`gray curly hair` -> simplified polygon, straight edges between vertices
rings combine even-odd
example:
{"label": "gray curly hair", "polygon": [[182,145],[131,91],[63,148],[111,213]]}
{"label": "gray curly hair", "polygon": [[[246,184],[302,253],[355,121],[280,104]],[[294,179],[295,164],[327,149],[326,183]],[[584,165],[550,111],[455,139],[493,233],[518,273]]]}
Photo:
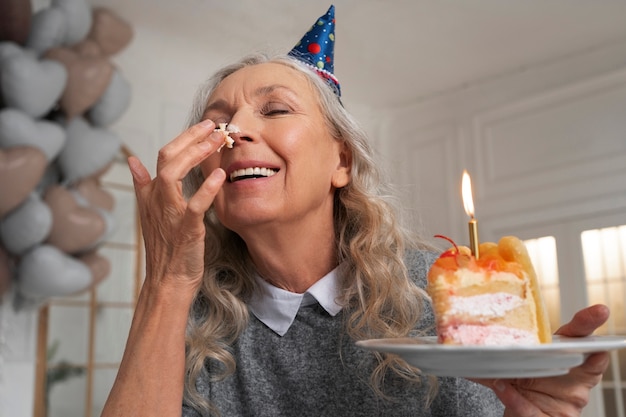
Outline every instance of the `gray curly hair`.
{"label": "gray curly hair", "polygon": [[[189,126],[202,120],[211,93],[224,78],[244,67],[269,62],[281,64],[303,73],[319,96],[319,101],[328,129],[336,139],[345,143],[352,153],[351,179],[348,185],[336,191],[334,199],[334,225],[336,236],[337,262],[345,266],[347,273],[342,284],[342,304],[344,308],[346,335],[353,340],[406,336],[414,329],[423,312],[424,292],[410,280],[403,259],[407,246],[426,247],[424,243],[412,237],[400,223],[392,194],[384,183],[365,134],[323,80],[311,69],[296,59],[286,55],[271,56],[256,53],[220,70],[201,87],[196,96],[188,122]],[[197,391],[196,381],[208,359],[223,363],[224,377],[235,370],[235,361],[228,348],[238,337],[247,325],[248,311],[245,302],[254,289],[254,267],[242,239],[219,222],[211,208],[205,216],[206,230],[205,277],[192,307],[187,332],[185,402],[203,415],[218,411]],[[382,397],[382,379],[389,369],[408,380],[419,381],[419,372],[397,357],[376,353],[378,364],[370,377],[370,385]],[[183,181],[185,195],[189,196],[195,192],[204,179],[199,168],[194,168]]]}

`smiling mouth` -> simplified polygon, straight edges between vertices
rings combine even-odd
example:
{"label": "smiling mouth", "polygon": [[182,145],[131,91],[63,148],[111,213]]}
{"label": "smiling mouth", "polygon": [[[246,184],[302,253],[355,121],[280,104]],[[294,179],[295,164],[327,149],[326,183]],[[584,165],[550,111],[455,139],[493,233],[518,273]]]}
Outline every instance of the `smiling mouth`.
{"label": "smiling mouth", "polygon": [[260,167],[240,169],[234,171],[230,174],[229,181],[234,182],[241,180],[248,179],[263,178],[270,177],[276,174],[279,171],[270,168]]}

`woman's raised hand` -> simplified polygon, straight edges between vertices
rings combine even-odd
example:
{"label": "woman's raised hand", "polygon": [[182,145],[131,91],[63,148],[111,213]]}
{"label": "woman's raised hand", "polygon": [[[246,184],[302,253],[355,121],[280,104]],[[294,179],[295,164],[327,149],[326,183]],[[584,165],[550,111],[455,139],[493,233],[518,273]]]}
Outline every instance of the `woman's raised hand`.
{"label": "woman's raised hand", "polygon": [[182,181],[192,168],[196,166],[221,146],[224,139],[222,133],[214,133],[215,125],[212,121],[206,120],[189,128],[161,149],[158,155],[156,177],[152,178],[143,164],[135,157],[128,157],[128,163],[133,179],[147,256],[146,263],[146,283],[157,285],[174,285],[178,291],[186,287],[194,294],[200,284],[204,269],[205,229],[203,219],[225,179],[225,172],[221,169],[217,169],[210,174],[196,193],[188,200],[183,197],[182,188]]}

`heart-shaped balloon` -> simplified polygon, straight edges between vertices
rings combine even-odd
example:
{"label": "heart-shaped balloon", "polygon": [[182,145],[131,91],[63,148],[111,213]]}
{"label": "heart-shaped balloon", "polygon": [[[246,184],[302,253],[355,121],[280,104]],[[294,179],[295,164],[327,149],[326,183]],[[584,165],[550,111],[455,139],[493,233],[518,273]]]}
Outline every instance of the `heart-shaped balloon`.
{"label": "heart-shaped balloon", "polygon": [[102,50],[100,46],[96,41],[86,38],[86,39],[75,45],[71,49],[76,52],[83,57],[96,57],[100,58],[105,57]]}
{"label": "heart-shaped balloon", "polygon": [[14,55],[20,55],[24,52],[20,46],[13,42],[0,42],[0,66],[2,65],[3,61],[8,59]]}
{"label": "heart-shaped balloon", "polygon": [[0,148],[8,148],[18,146],[29,146],[36,147],[43,151],[49,161],[52,161],[59,153],[66,141],[66,134],[64,129],[56,123],[45,120],[36,120],[29,116],[25,113],[16,109],[7,108],[0,111]]}
{"label": "heart-shaped balloon", "polygon": [[62,176],[58,167],[54,160],[46,168],[43,176],[36,188],[35,191],[41,195],[43,195],[46,189],[50,186],[55,185],[61,182]]}
{"label": "heart-shaped balloon", "polygon": [[37,148],[20,146],[9,149],[0,149],[0,219],[21,204],[35,188],[43,176],[47,164],[47,160],[45,154]]}
{"label": "heart-shaped balloon", "polygon": [[42,243],[48,235],[52,226],[52,214],[50,209],[41,199],[37,193],[31,193],[27,199],[15,209],[0,220],[0,239],[7,250],[11,253],[17,255],[21,255],[38,244]]}
{"label": "heart-shaped balloon", "polygon": [[102,234],[99,239],[89,246],[84,248],[81,253],[94,250],[111,237],[115,229],[116,222],[112,212],[90,204],[90,202],[85,198],[75,189],[74,190],[70,190],[76,201],[79,206],[90,208],[98,212],[102,218],[105,224],[105,230]]}
{"label": "heart-shaped balloon", "polygon": [[64,253],[52,245],[41,244],[30,251],[22,257],[17,268],[17,277],[16,286],[19,292],[27,298],[37,299],[74,294],[84,290],[92,284],[92,272],[86,264]]}
{"label": "heart-shaped balloon", "polygon": [[0,0],[0,41],[6,40],[15,42],[21,45],[25,43],[29,33],[32,17],[32,7],[30,1],[20,0]]}
{"label": "heart-shaped balloon", "polygon": [[11,261],[8,255],[4,249],[0,245],[0,306],[2,303],[2,297],[11,289],[13,280],[12,265]]}
{"label": "heart-shaped balloon", "polygon": [[19,54],[13,53],[2,60],[0,87],[4,105],[18,109],[33,117],[41,117],[50,112],[61,96],[66,86],[68,74],[64,66],[57,61],[45,59],[38,60],[33,54],[23,52]]}
{"label": "heart-shaped balloon", "polygon": [[79,42],[85,38],[91,28],[93,19],[91,6],[85,0],[52,0],[52,7],[60,9],[65,14],[66,26],[64,45],[73,45]]}
{"label": "heart-shaped balloon", "polygon": [[131,99],[131,88],[130,84],[123,76],[119,70],[115,70],[108,86],[100,98],[87,113],[87,117],[95,126],[104,127],[110,126],[120,118],[129,107]]}
{"label": "heart-shaped balloon", "polygon": [[116,135],[106,130],[92,127],[85,119],[78,117],[69,122],[66,127],[67,136],[67,140],[57,159],[60,168],[66,181],[72,183],[78,180],[91,176],[105,168],[113,161],[121,146],[121,141]]}
{"label": "heart-shaped balloon", "polygon": [[[101,208],[102,210],[112,211],[114,207],[115,201],[113,195],[102,187],[99,182],[98,178],[94,177],[91,177],[81,180],[73,186],[72,191],[74,191],[85,200],[84,205]],[[82,204],[79,200],[78,204]]]}
{"label": "heart-shaped balloon", "polygon": [[110,274],[111,268],[110,260],[94,251],[78,257],[76,258],[85,263],[90,270],[92,275],[92,286],[96,286],[106,278]]}
{"label": "heart-shaped balloon", "polygon": [[26,44],[27,48],[36,51],[39,56],[49,49],[62,46],[65,40],[66,26],[66,17],[62,10],[54,7],[49,7],[40,10],[33,15],[30,32]]}
{"label": "heart-shaped balloon", "polygon": [[91,175],[92,177],[99,178],[103,176],[109,171],[115,162],[115,158],[114,157],[111,161],[102,168],[98,170]]}
{"label": "heart-shaped balloon", "polygon": [[72,193],[60,185],[48,187],[43,199],[52,212],[52,227],[46,242],[55,246],[64,252],[70,254],[81,253],[92,248],[106,232],[107,226],[103,217],[96,209],[80,206],[76,201]]}
{"label": "heart-shaped balloon", "polygon": [[109,84],[113,73],[113,67],[109,60],[103,57],[80,56],[77,52],[67,48],[51,48],[44,56],[48,59],[54,60],[63,64],[68,74],[67,84],[61,96],[59,104],[68,119],[81,115],[94,104],[95,104],[105,91]]}
{"label": "heart-shaped balloon", "polygon": [[101,7],[93,8],[93,21],[91,29],[87,37],[96,41],[100,46],[104,54],[110,56],[119,52],[129,44],[133,36],[133,31],[131,25],[114,12],[109,9]]}

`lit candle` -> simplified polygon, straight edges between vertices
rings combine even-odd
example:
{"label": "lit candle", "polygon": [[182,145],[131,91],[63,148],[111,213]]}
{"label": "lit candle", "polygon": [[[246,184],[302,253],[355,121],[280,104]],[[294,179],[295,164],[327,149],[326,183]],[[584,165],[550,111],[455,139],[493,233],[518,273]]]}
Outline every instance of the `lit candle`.
{"label": "lit candle", "polygon": [[477,222],[475,218],[475,214],[472,194],[471,181],[468,171],[464,170],[462,178],[462,196],[464,208],[466,213],[470,218],[469,225],[470,247],[472,254],[477,260],[479,257],[479,243],[477,226]]}

